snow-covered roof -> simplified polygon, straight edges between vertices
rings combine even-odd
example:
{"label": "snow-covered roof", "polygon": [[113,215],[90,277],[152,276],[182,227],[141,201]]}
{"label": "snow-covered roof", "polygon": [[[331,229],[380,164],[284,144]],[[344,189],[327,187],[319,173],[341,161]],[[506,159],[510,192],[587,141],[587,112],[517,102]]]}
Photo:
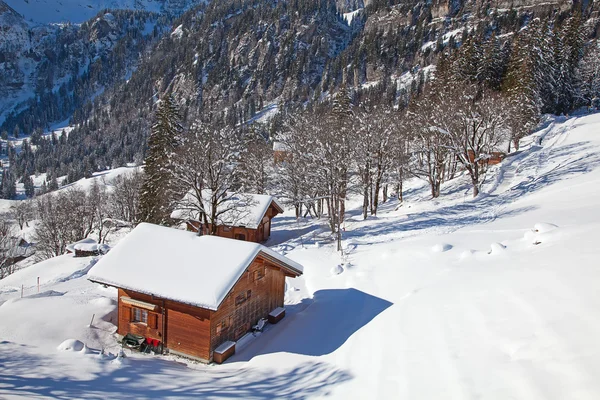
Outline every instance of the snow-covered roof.
{"label": "snow-covered roof", "polygon": [[[276,198],[269,195],[265,195],[245,193],[226,193],[227,199],[222,202],[218,208],[218,212],[225,211],[217,217],[217,225],[236,226],[241,226],[253,229],[257,229],[265,215],[269,207],[273,204],[283,212],[283,208]],[[181,220],[192,220],[196,221],[200,220],[198,202],[192,191],[189,191],[181,201],[179,206],[171,214],[171,218]],[[204,203],[206,214],[211,214],[211,209],[210,204]],[[209,198],[210,191],[203,191],[203,198]]]}
{"label": "snow-covered roof", "polygon": [[290,151],[290,148],[286,143],[278,141],[274,141],[276,142],[273,142],[273,151],[287,152]]}
{"label": "snow-covered roof", "polygon": [[[85,238],[77,242],[73,243],[72,243],[66,246],[66,250],[69,252],[74,253],[76,248],[76,246],[81,245],[87,244],[88,245],[92,245],[97,244],[97,241],[91,238]],[[83,250],[80,247],[79,250]]]}
{"label": "snow-covered roof", "polygon": [[110,246],[106,244],[90,243],[78,243],[73,245],[73,249],[77,251],[90,252],[98,252],[102,254],[106,253],[110,250]]}
{"label": "snow-covered roof", "polygon": [[262,245],[255,243],[212,236],[199,236],[194,233],[145,223],[141,223],[123,239],[88,272],[88,280],[159,297],[212,310],[216,310],[246,269],[259,254],[272,260],[292,273],[300,275],[304,269],[301,265]]}
{"label": "snow-covered roof", "polygon": [[28,257],[34,253],[34,246],[23,239],[19,237],[12,237],[0,244],[0,251],[4,252],[4,255],[8,258]]}

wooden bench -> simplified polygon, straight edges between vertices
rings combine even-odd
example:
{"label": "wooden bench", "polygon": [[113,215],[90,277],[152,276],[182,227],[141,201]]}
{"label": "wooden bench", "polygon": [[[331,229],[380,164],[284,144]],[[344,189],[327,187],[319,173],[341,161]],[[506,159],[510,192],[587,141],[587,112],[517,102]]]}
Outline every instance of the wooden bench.
{"label": "wooden bench", "polygon": [[281,307],[278,307],[269,313],[268,318],[268,322],[272,324],[275,324],[285,317],[285,308]]}
{"label": "wooden bench", "polygon": [[235,342],[231,341],[226,341],[216,348],[213,355],[213,361],[218,364],[221,364],[234,354],[235,354]]}

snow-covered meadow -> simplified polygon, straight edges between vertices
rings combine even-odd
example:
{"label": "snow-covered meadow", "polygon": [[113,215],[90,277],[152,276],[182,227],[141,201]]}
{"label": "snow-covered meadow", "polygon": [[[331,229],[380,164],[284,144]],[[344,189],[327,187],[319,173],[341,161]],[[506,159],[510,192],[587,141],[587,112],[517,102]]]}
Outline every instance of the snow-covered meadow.
{"label": "snow-covered meadow", "polygon": [[[552,119],[547,127],[524,139],[522,149],[493,168],[479,198],[472,200],[470,183],[462,177],[443,185],[441,198],[430,201],[428,188],[420,181],[410,181],[402,207],[395,201],[383,204],[378,216],[362,222],[359,203],[351,204],[343,240],[345,255],[340,259],[323,221],[295,220],[290,212],[275,218],[269,246],[305,266],[303,277],[287,281],[286,318],[255,337],[251,335],[238,343],[236,355],[220,366],[198,364],[181,358],[133,354],[117,357],[120,348],[115,339],[116,290],[88,282],[85,274],[94,261],[90,258],[77,259],[67,254],[21,270],[0,282],[0,398],[281,398],[298,399],[311,398],[508,399],[597,399],[600,395],[600,311],[598,245],[600,238],[600,114],[586,116]],[[86,345],[80,352],[74,340]]]}

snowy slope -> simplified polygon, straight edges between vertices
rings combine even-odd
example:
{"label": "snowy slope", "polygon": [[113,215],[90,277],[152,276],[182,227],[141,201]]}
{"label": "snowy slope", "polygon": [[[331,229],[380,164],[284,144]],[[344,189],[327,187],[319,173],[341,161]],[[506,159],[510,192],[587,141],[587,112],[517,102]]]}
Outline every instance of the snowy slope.
{"label": "snowy slope", "polygon": [[88,20],[93,17],[99,12],[106,9],[123,9],[142,10],[154,12],[170,12],[181,13],[195,3],[199,3],[201,1],[189,0],[73,0],[4,0],[9,6],[22,15],[28,21],[32,21],[38,23],[60,23],[64,22],[81,23]]}
{"label": "snowy slope", "polygon": [[[134,355],[120,360],[113,335],[115,291],[91,283],[76,273],[59,282],[74,259],[55,260],[47,267],[41,297],[19,299],[20,291],[9,291],[23,283],[27,294],[38,292],[33,280],[40,270],[0,283],[0,376],[0,397],[81,398],[305,398],[510,399],[596,399],[600,397],[600,325],[599,266],[600,214],[598,208],[600,189],[600,114],[553,120],[547,127],[523,142],[523,149],[501,163],[477,200],[471,199],[468,180],[461,178],[444,185],[441,199],[430,201],[422,182],[410,182],[402,207],[395,202],[384,204],[379,217],[361,221],[358,201],[345,226],[343,266],[323,223],[296,220],[288,213],[275,218],[270,246],[305,266],[303,277],[288,281],[286,319],[257,336],[238,342],[237,354],[222,366],[206,366],[171,357]],[[55,349],[67,338],[85,341],[88,351],[66,352]],[[88,266],[72,266],[82,274]],[[97,322],[87,328],[93,313]],[[108,353],[99,357],[101,347]]]}

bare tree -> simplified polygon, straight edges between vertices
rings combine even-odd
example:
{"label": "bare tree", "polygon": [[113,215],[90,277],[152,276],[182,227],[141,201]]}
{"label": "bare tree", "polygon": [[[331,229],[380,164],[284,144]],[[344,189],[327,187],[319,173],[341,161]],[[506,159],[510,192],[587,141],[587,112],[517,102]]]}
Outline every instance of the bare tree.
{"label": "bare tree", "polygon": [[34,208],[31,200],[25,200],[23,201],[19,201],[10,208],[10,213],[12,217],[18,224],[21,231],[26,225],[28,228],[29,224],[28,224],[34,217]]}
{"label": "bare tree", "polygon": [[196,123],[184,137],[182,145],[173,166],[173,178],[176,185],[185,192],[178,204],[176,209],[185,211],[189,214],[196,214],[205,226],[210,228],[209,234],[215,235],[221,217],[226,213],[230,215],[241,204],[231,201],[236,194],[239,183],[239,175],[242,169],[238,168],[239,161],[245,148],[243,139],[237,130],[228,126],[221,126],[205,123]]}
{"label": "bare tree", "polygon": [[310,169],[316,173],[318,182],[322,184],[322,190],[327,196],[326,200],[328,211],[330,229],[337,237],[337,250],[341,252],[341,227],[344,220],[346,196],[348,192],[354,159],[355,147],[353,129],[357,129],[354,118],[327,110],[319,110],[312,113],[309,119],[310,124],[305,128],[311,137],[311,150],[308,154]]}
{"label": "bare tree", "polygon": [[38,220],[35,227],[34,238],[36,245],[36,256],[40,259],[50,258],[64,253],[68,244],[88,237],[97,226],[97,217],[89,198],[83,190],[72,187],[67,190],[36,197],[36,209]]}
{"label": "bare tree", "polygon": [[458,162],[463,166],[470,178],[473,188],[473,197],[477,196],[485,179],[492,153],[499,150],[500,146],[509,139],[509,129],[505,122],[510,117],[506,111],[506,103],[499,93],[483,90],[471,85],[465,85],[452,92],[445,102],[451,107],[452,115],[444,115],[440,114],[440,118],[434,121],[440,129],[448,132],[449,145]]}
{"label": "bare tree", "polygon": [[14,272],[14,265],[10,261],[10,255],[12,250],[13,244],[14,227],[12,223],[10,223],[7,215],[2,215],[0,218],[0,279],[2,279]]}
{"label": "bare tree", "polygon": [[494,151],[498,151],[500,145],[505,143],[509,137],[509,129],[505,122],[508,118],[506,103],[499,94],[466,83],[456,87],[449,85],[431,87],[416,103],[411,113],[411,123],[415,128],[412,140],[414,158],[413,171],[416,175],[426,177],[431,185],[433,197],[438,197],[441,183],[454,175],[447,170],[455,168],[454,163],[460,164],[467,172],[473,186],[473,195],[477,196],[484,181],[488,167],[488,161]]}
{"label": "bare tree", "polygon": [[249,132],[246,144],[246,150],[243,157],[239,160],[241,190],[246,191],[250,193],[263,194],[267,193],[272,183],[271,179],[274,169],[273,151],[267,138],[257,129],[253,129]]}
{"label": "bare tree", "polygon": [[412,103],[406,115],[406,123],[410,130],[410,146],[409,150],[410,158],[409,170],[411,174],[427,181],[430,186],[432,198],[439,198],[441,185],[444,180],[449,150],[447,132],[431,124],[431,121],[436,119],[439,112],[444,105],[436,99],[438,91],[429,89],[423,96]]}
{"label": "bare tree", "polygon": [[305,114],[299,114],[285,120],[277,140],[280,144],[282,150],[285,154],[276,167],[277,175],[277,190],[284,203],[295,207],[296,218],[301,217],[303,204],[311,204],[317,217],[321,215],[321,198],[324,197],[325,191],[312,167],[312,160],[310,155],[312,150],[314,137],[312,136],[311,121]]}
{"label": "bare tree", "polygon": [[363,219],[367,218],[369,211],[371,215],[376,215],[379,203],[379,197],[384,181],[388,175],[394,162],[395,148],[399,123],[398,113],[390,107],[381,105],[373,106],[365,105],[355,112],[356,117],[355,144],[355,156],[356,166],[361,182],[361,192],[363,196]]}
{"label": "bare tree", "polygon": [[111,217],[120,220],[131,223],[135,222],[136,216],[138,215],[139,195],[143,180],[143,173],[138,168],[125,174],[117,176],[112,183],[112,191],[108,199]]}
{"label": "bare tree", "polygon": [[95,180],[94,180],[87,196],[87,204],[90,213],[93,213],[92,223],[94,232],[98,235],[98,243],[104,243],[109,232],[108,228],[104,223],[106,219],[110,217],[109,199],[109,195],[106,189],[106,184],[100,184]]}

